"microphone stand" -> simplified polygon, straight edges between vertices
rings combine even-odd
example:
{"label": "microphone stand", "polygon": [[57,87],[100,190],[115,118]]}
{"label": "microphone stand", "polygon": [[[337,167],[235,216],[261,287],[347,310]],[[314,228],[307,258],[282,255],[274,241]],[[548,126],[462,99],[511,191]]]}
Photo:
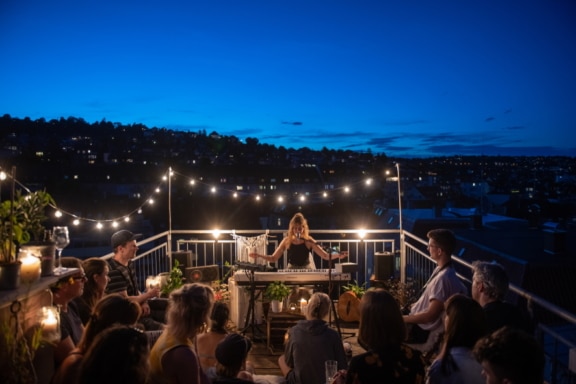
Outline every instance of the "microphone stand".
{"label": "microphone stand", "polygon": [[336,326],[340,338],[342,338],[342,334],[337,313],[332,296],[333,285],[332,278],[332,271],[333,261],[332,256],[330,248],[327,252],[329,256],[328,263],[328,294],[330,298],[331,306],[331,313],[329,313],[329,325],[331,325],[331,320],[333,314]]}

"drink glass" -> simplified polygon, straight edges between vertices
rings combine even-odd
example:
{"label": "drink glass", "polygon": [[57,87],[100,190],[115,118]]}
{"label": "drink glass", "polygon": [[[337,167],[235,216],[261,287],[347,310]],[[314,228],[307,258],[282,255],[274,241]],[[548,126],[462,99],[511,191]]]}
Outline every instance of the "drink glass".
{"label": "drink glass", "polygon": [[338,370],[338,362],[335,360],[328,360],[326,361],[325,362],[325,368],[326,384],[332,384],[333,382],[334,377],[336,374]]}

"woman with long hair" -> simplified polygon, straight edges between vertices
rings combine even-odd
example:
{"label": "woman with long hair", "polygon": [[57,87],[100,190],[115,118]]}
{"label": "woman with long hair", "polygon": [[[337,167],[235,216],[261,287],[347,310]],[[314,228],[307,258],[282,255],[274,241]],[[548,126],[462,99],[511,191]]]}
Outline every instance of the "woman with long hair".
{"label": "woman with long hair", "polygon": [[210,325],[207,331],[196,336],[195,341],[195,346],[201,366],[206,371],[211,367],[215,366],[217,361],[215,355],[216,346],[230,333],[226,327],[228,323],[230,313],[228,305],[223,302],[215,302],[212,309],[210,319]]}
{"label": "woman with long hair", "polygon": [[480,304],[470,297],[461,294],[457,294],[450,297],[446,302],[444,323],[445,331],[440,352],[428,370],[427,384],[480,384],[486,382],[481,373],[482,367],[473,355],[472,350],[475,344],[486,332],[487,324],[484,312]]}
{"label": "woman with long hair", "polygon": [[283,254],[286,250],[288,254],[288,269],[315,269],[312,257],[312,252],[315,253],[323,259],[327,260],[334,259],[339,259],[348,257],[348,251],[343,251],[336,253],[328,253],[310,236],[308,222],[302,213],[296,213],[290,221],[287,234],[271,256],[254,253],[248,255],[254,259],[261,258],[270,262],[276,262]]}
{"label": "woman with long hair", "polygon": [[[357,340],[360,346],[364,348],[367,352],[355,356],[351,359],[345,380],[346,384],[398,383],[415,384],[423,383],[425,376],[425,363],[420,352],[410,347],[404,343],[406,336],[406,326],[403,320],[399,305],[390,293],[380,288],[370,289],[362,296],[360,304],[360,320]],[[338,379],[337,383],[343,383],[342,379]]]}
{"label": "woman with long hair", "polygon": [[52,384],[60,384],[73,383],[77,382],[79,369],[81,363],[86,352],[91,345],[98,334],[115,324],[128,325],[134,326],[137,322],[141,314],[141,308],[136,302],[120,294],[111,294],[104,297],[97,303],[87,324],[83,335],[78,345],[64,360],[52,380]]}
{"label": "woman with long hair", "polygon": [[152,348],[150,355],[151,372],[150,377],[151,383],[164,383],[179,384],[183,383],[194,384],[209,384],[210,381],[202,369],[197,355],[194,350],[193,340],[204,328],[209,322],[209,318],[214,300],[214,294],[211,287],[197,283],[187,284],[170,293],[166,315],[167,321],[166,327]]}
{"label": "woman with long hair", "polygon": [[107,285],[109,281],[109,268],[106,260],[99,258],[88,258],[81,263],[87,278],[82,295],[74,300],[83,324],[86,325],[89,320],[96,303],[103,297]]}

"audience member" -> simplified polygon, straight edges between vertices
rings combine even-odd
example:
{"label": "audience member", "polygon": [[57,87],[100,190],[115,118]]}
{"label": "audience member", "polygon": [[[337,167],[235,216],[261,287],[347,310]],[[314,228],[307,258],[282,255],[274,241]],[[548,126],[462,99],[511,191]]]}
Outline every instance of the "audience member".
{"label": "audience member", "polygon": [[472,265],[473,274],[472,283],[472,296],[483,308],[486,315],[487,323],[487,332],[490,333],[506,325],[521,329],[531,334],[531,322],[527,311],[523,311],[514,304],[504,301],[504,298],[509,288],[509,280],[505,268],[496,262],[474,261]]}
{"label": "audience member", "polygon": [[443,337],[442,347],[440,353],[430,367],[428,371],[427,384],[481,384],[486,383],[482,376],[482,368],[471,352],[476,342],[485,335],[486,321],[482,308],[476,301],[464,295],[457,294],[450,297],[445,304],[445,314],[444,323],[445,331]]}
{"label": "audience member", "polygon": [[167,383],[178,384],[182,383],[195,384],[208,384],[209,380],[200,365],[199,360],[194,350],[193,340],[198,333],[202,332],[202,328],[208,323],[214,299],[213,289],[203,284],[186,284],[170,293],[166,317],[167,321],[166,327],[154,345],[150,354],[151,370],[151,383]]}
{"label": "audience member", "polygon": [[482,365],[487,384],[505,383],[510,384],[543,384],[545,358],[543,349],[534,337],[524,331],[506,326],[479,340],[476,344],[473,351],[476,358]]}
{"label": "audience member", "polygon": [[324,364],[326,360],[338,360],[338,369],[347,369],[347,361],[342,341],[337,331],[329,327],[325,319],[328,315],[331,307],[331,301],[327,293],[315,292],[310,298],[305,314],[305,320],[299,320],[288,332],[288,339],[284,354],[280,356],[278,362],[287,384],[296,384],[321,383],[325,381],[325,373]]}
{"label": "audience member", "polygon": [[250,253],[249,256],[255,259],[262,258],[269,262],[276,262],[287,251],[288,262],[287,269],[315,269],[315,264],[313,258],[313,252],[325,260],[336,259],[340,259],[348,257],[348,251],[344,251],[337,253],[328,253],[310,236],[309,231],[308,222],[302,213],[296,213],[289,222],[288,232],[272,255],[262,255],[255,253]]}
{"label": "audience member", "polygon": [[56,366],[57,368],[68,354],[73,350],[80,340],[84,331],[84,327],[78,313],[77,309],[73,300],[82,295],[86,278],[80,260],[73,257],[61,257],[61,265],[66,268],[74,268],[78,270],[71,276],[64,277],[57,281],[51,288],[53,296],[53,304],[60,307],[60,319],[61,341],[55,345],[54,354]]}
{"label": "audience member", "polygon": [[210,319],[210,326],[207,332],[198,334],[195,339],[195,348],[201,365],[205,372],[207,369],[216,365],[215,349],[218,343],[224,339],[229,333],[226,327],[228,323],[230,313],[228,305],[223,302],[215,302],[212,309]]}
{"label": "audience member", "polygon": [[87,280],[84,286],[83,294],[73,300],[78,310],[78,313],[84,325],[88,323],[93,310],[97,302],[101,299],[105,292],[106,287],[109,281],[109,270],[108,263],[103,259],[94,257],[87,259],[82,262],[82,266],[86,275]]}
{"label": "audience member", "polygon": [[394,383],[416,384],[424,383],[425,373],[425,363],[420,352],[405,344],[406,328],[399,305],[393,297],[386,290],[379,288],[372,288],[365,292],[361,299],[360,306],[360,318],[357,341],[367,352],[352,357],[349,368],[344,377],[340,372],[335,381],[340,384],[372,384],[389,382]]}
{"label": "audience member", "polygon": [[134,327],[122,325],[117,325],[106,329],[98,335],[86,353],[80,366],[79,383],[86,384],[142,384],[148,382],[149,364],[149,348],[148,339],[142,330]]}
{"label": "audience member", "polygon": [[423,287],[418,300],[411,306],[409,314],[403,317],[408,326],[408,343],[423,352],[428,353],[433,347],[443,329],[442,316],[444,309],[444,304],[449,297],[457,293],[467,293],[466,289],[457,276],[452,264],[451,256],[456,246],[456,238],[453,232],[447,229],[435,229],[428,232],[427,236],[429,240],[428,249],[430,256],[437,264],[428,281]]}
{"label": "audience member", "polygon": [[147,300],[160,296],[160,288],[153,288],[147,287],[147,291],[143,293],[138,289],[138,281],[133,266],[133,260],[138,249],[136,241],[142,234],[134,234],[127,230],[121,230],[112,234],[111,241],[111,245],[114,251],[113,257],[108,260],[110,270],[109,274],[110,278],[106,291],[108,293],[121,293],[135,300],[142,307],[142,316],[141,321],[147,330],[151,331],[158,330],[163,328],[163,324],[150,317],[150,307]]}
{"label": "audience member", "polygon": [[212,384],[230,384],[253,383],[254,381],[251,373],[245,370],[246,359],[252,345],[249,339],[237,333],[231,333],[224,338],[216,347],[215,354],[217,360],[216,369],[216,377],[212,378]]}
{"label": "audience member", "polygon": [[141,313],[141,308],[137,303],[119,294],[111,294],[102,298],[96,305],[90,319],[87,324],[83,335],[78,345],[64,360],[52,380],[52,384],[65,384],[78,382],[79,367],[85,354],[98,334],[115,324],[124,325],[135,325]]}

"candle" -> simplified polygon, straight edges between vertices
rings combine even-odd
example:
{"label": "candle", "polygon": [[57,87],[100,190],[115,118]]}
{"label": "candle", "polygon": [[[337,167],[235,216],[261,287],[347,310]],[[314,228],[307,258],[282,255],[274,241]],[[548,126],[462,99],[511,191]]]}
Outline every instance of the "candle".
{"label": "candle", "polygon": [[21,267],[20,278],[21,283],[25,284],[29,284],[34,283],[40,278],[41,268],[41,260],[37,257],[34,256],[29,253],[25,253],[21,252],[19,259],[22,263]]}
{"label": "candle", "polygon": [[42,307],[39,313],[39,320],[42,331],[43,338],[51,342],[56,342],[60,340],[60,334],[59,315],[57,307]]}
{"label": "candle", "polygon": [[148,289],[159,288],[160,286],[160,281],[158,277],[154,276],[148,276],[146,280],[146,288]]}
{"label": "candle", "polygon": [[300,311],[302,314],[306,314],[307,307],[308,305],[308,301],[303,298],[300,301]]}

